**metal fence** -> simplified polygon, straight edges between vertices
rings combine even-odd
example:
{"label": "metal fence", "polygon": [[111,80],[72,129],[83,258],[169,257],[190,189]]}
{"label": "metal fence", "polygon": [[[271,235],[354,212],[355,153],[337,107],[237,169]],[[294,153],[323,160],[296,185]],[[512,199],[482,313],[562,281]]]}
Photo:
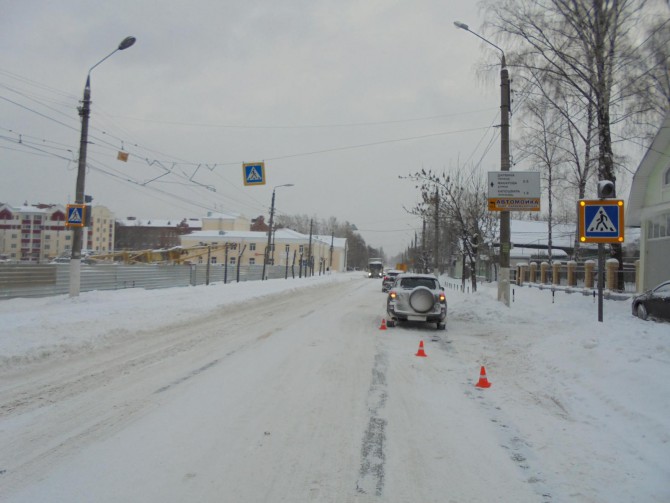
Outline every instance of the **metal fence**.
{"label": "metal fence", "polygon": [[[558,287],[583,289],[588,288],[592,290],[597,289],[598,273],[598,267],[596,263],[590,266],[591,274],[590,284],[587,286],[587,266],[583,263],[574,263],[571,267],[566,262],[557,264],[557,268],[548,265],[543,273],[540,263],[537,265],[534,276],[530,264],[520,264],[516,266],[524,268],[522,283],[529,286],[548,287]],[[623,294],[633,294],[637,292],[638,272],[635,264],[625,263],[620,271],[614,263],[614,269],[613,286],[609,284],[608,273],[609,266],[603,272],[603,278],[605,282],[605,288],[614,290]],[[571,284],[569,270],[572,266]],[[622,286],[617,287],[617,283]]]}
{"label": "metal fence", "polygon": [[[628,293],[636,293],[636,269],[634,264],[624,263],[623,270],[618,273],[622,275],[623,283],[623,292]],[[552,268],[549,268],[546,273],[546,280],[545,284],[554,284],[558,286],[569,286],[565,265],[563,265],[555,282]],[[575,285],[571,285],[579,288],[585,288],[586,269],[584,264],[577,264],[575,271]],[[595,283],[594,288],[597,288],[597,282],[598,268],[596,264],[593,270],[595,277]]]}
{"label": "metal fence", "polygon": [[[107,290],[115,290],[129,288],[153,289],[182,286],[192,286],[217,282],[227,283],[262,280],[263,265],[236,266],[212,265],[203,264],[191,265],[138,264],[129,265],[119,264],[101,264],[89,265],[81,264],[80,291]],[[0,264],[0,300],[19,297],[38,297],[65,294],[69,292],[69,264]],[[299,278],[309,274],[304,269],[281,266],[266,266],[266,279],[287,278]]]}

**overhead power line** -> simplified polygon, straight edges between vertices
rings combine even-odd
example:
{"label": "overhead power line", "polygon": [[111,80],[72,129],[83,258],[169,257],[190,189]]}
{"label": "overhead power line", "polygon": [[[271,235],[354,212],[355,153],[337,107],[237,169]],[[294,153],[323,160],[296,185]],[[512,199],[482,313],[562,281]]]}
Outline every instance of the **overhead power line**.
{"label": "overhead power line", "polygon": [[459,116],[488,111],[491,109],[489,108],[480,110],[468,111],[413,118],[400,119],[342,123],[314,124],[282,125],[258,125],[236,124],[200,123],[193,122],[162,120],[141,118],[115,115],[114,117],[145,122],[186,126],[195,127],[231,129],[316,129],[335,128],[360,127],[417,122],[440,119]]}

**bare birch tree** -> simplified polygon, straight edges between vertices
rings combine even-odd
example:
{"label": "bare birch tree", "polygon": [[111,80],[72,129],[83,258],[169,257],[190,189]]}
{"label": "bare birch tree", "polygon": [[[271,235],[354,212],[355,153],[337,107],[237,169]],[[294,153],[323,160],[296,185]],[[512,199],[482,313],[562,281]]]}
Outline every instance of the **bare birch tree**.
{"label": "bare birch tree", "polygon": [[478,269],[477,265],[482,245],[494,241],[498,228],[498,221],[495,215],[487,209],[487,182],[481,174],[475,171],[467,173],[463,170],[458,170],[455,174],[439,173],[423,170],[408,176],[409,179],[416,181],[422,195],[423,203],[416,208],[417,214],[434,205],[437,196],[439,203],[439,212],[443,219],[448,223],[452,233],[451,239],[456,242],[464,258],[464,267],[469,266],[472,291],[476,291],[477,283],[476,277]]}
{"label": "bare birch tree", "polygon": [[548,260],[552,262],[552,232],[554,217],[553,207],[556,188],[563,177],[562,169],[567,161],[565,138],[565,126],[561,116],[555,108],[550,107],[546,101],[540,100],[530,100],[526,106],[528,113],[522,121],[522,127],[527,133],[518,144],[518,150],[522,159],[527,159],[537,169],[541,172],[541,176],[547,189],[548,244],[547,248]]}

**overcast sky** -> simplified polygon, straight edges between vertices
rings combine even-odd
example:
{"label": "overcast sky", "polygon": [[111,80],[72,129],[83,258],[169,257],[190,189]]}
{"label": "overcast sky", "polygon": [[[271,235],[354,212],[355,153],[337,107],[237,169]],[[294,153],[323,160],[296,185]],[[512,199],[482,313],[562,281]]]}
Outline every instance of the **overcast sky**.
{"label": "overcast sky", "polygon": [[[110,57],[91,72],[92,99],[85,192],[120,217],[175,218],[204,216],[209,211],[237,212],[251,218],[268,214],[273,186],[295,184],[275,190],[277,214],[306,214],[320,219],[332,217],[355,224],[368,244],[394,254],[408,247],[422,223],[405,211],[420,199],[414,183],[398,178],[423,168],[442,171],[480,163],[484,172],[499,169],[499,78],[495,71],[485,80],[477,72],[477,64],[497,61],[497,51],[452,24],[458,19],[477,31],[482,21],[474,1],[464,0],[303,0],[210,0],[178,1],[118,0],[114,2],[0,0],[0,203],[74,203],[80,126],[77,110],[89,68],[113,51],[128,34],[137,37],[135,45]],[[246,187],[243,183],[242,163],[265,160],[267,185]],[[127,163],[116,159],[119,149],[130,153]]]}

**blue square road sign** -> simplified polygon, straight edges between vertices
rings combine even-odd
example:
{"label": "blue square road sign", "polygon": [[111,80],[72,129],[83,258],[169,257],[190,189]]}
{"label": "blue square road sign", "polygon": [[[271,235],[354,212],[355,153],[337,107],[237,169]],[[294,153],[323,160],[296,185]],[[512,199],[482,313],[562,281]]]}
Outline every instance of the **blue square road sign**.
{"label": "blue square road sign", "polygon": [[598,200],[579,200],[578,212],[580,235],[580,241],[587,243],[620,243],[624,241],[624,204],[622,200],[608,199],[602,199]]}

